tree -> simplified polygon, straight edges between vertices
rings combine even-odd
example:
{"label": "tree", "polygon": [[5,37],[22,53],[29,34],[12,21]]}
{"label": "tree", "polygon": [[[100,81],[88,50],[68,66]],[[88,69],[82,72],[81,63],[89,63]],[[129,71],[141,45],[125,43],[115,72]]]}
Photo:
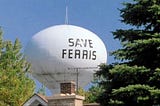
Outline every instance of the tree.
{"label": "tree", "polygon": [[11,41],[3,40],[2,31],[1,29],[0,34],[0,105],[3,106],[20,106],[33,94],[34,90],[34,82],[30,79],[29,78],[26,73],[29,69],[30,68],[30,64],[25,60],[24,55],[20,52],[21,50],[21,45],[18,39],[17,38],[13,44],[12,43]]}
{"label": "tree", "polygon": [[77,94],[85,97],[84,103],[92,103],[96,102],[96,100],[98,97],[102,92],[103,91],[102,88],[97,85],[98,86],[95,85],[93,86],[90,88],[88,88],[90,89],[86,91],[82,88],[79,88]]}
{"label": "tree", "polygon": [[116,38],[120,40],[123,44],[123,49],[120,49],[112,53],[115,57],[117,59],[123,60],[127,60],[129,61],[128,64],[133,65],[135,64],[139,66],[144,66],[148,68],[154,69],[160,66],[160,61],[159,63],[160,58],[160,54],[159,56],[160,50],[160,34],[159,36],[160,30],[160,18],[159,20],[160,12],[160,1],[158,0],[134,0],[134,2],[132,3],[124,3],[125,6],[126,7],[120,10],[121,12],[122,22],[135,26],[138,29],[134,29],[124,30],[120,29],[115,32],[113,32],[114,38]]}
{"label": "tree", "polygon": [[102,93],[97,100],[99,102],[104,106],[109,105],[137,106],[146,106],[160,105],[160,84],[159,86],[160,80],[160,17],[160,0],[134,0],[131,2],[127,2],[123,3],[124,8],[120,9],[120,15],[122,19],[121,22],[128,24],[134,28],[130,29],[117,29],[113,34],[114,38],[119,40],[123,47],[111,53],[116,59],[120,60],[120,63],[115,63],[108,65],[101,65],[99,70],[96,74],[100,81],[99,84],[101,86],[106,90]]}

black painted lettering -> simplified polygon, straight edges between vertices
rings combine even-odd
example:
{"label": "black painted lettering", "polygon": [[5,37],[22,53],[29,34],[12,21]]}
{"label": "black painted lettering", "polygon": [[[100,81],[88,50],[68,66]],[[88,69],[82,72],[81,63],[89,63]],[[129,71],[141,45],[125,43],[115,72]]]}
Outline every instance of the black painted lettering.
{"label": "black painted lettering", "polygon": [[92,60],[96,60],[96,51],[93,51],[92,54]]}
{"label": "black painted lettering", "polygon": [[64,58],[67,53],[66,52],[67,50],[66,49],[62,49],[62,58]]}
{"label": "black painted lettering", "polygon": [[80,59],[81,54],[80,56],[80,50],[77,50],[76,48],[75,53],[75,59],[78,59],[76,58]]}
{"label": "black painted lettering", "polygon": [[93,45],[91,44],[93,44],[92,41],[93,40],[88,40],[89,46],[91,48],[93,48]]}
{"label": "black painted lettering", "polygon": [[69,49],[68,52],[68,58],[72,59],[73,57],[73,49]]}
{"label": "black painted lettering", "polygon": [[74,46],[74,39],[73,38],[69,38],[68,40],[69,44],[70,47]]}
{"label": "black painted lettering", "polygon": [[77,46],[82,47],[80,39],[76,39],[75,47],[79,47]]}
{"label": "black painted lettering", "polygon": [[87,39],[81,39],[81,41],[83,45],[83,47],[87,47]]}
{"label": "black painted lettering", "polygon": [[87,50],[83,50],[82,57],[82,59],[87,59],[88,57],[88,51]]}
{"label": "black painted lettering", "polygon": [[88,57],[89,55],[88,59],[91,59],[92,55],[92,51],[90,49],[89,52]]}

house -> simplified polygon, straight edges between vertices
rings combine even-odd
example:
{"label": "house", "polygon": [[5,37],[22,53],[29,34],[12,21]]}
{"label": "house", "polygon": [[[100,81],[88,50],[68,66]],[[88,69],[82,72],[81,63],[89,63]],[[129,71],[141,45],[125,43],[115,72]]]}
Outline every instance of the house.
{"label": "house", "polygon": [[45,97],[45,96],[38,94],[34,94],[33,96],[26,101],[23,105],[24,106],[48,106],[48,101]]}
{"label": "house", "polygon": [[51,96],[44,96],[39,94],[35,94],[24,103],[23,106],[83,106],[83,100],[86,99],[82,96],[76,95],[75,92],[75,83],[73,82],[64,82],[66,83],[61,83],[60,88],[61,88],[61,92],[62,93]]}

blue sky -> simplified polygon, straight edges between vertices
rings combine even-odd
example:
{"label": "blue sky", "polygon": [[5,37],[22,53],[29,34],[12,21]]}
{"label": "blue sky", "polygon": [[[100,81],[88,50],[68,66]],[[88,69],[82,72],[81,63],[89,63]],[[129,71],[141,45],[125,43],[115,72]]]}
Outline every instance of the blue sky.
{"label": "blue sky", "polygon": [[[89,30],[97,34],[104,42],[106,46],[108,52],[110,52],[119,48],[120,48],[120,43],[116,40],[114,40],[111,31],[115,31],[117,29],[123,28],[127,28],[127,26],[121,23],[120,20],[120,14],[118,8],[122,8],[122,2],[127,1],[131,1],[129,0],[0,0],[0,25],[2,28],[4,32],[4,37],[5,39],[14,41],[17,37],[21,41],[23,48],[25,47],[34,34],[48,27],[65,23],[65,12],[66,4],[68,7],[68,20],[69,24],[80,26]],[[108,56],[108,60],[107,58],[108,63],[111,63],[115,61],[112,56]]]}

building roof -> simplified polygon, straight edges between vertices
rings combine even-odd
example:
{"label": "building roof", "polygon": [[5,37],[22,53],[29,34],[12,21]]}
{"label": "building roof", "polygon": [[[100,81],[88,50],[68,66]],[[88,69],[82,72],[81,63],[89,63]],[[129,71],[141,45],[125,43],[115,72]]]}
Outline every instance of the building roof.
{"label": "building roof", "polygon": [[89,104],[84,104],[84,106],[100,106],[100,104],[96,103],[87,103]]}
{"label": "building roof", "polygon": [[28,99],[23,105],[24,106],[38,106],[39,105],[48,106],[48,103],[47,105],[48,101],[45,96],[44,96],[40,94],[36,94],[36,93]]}

